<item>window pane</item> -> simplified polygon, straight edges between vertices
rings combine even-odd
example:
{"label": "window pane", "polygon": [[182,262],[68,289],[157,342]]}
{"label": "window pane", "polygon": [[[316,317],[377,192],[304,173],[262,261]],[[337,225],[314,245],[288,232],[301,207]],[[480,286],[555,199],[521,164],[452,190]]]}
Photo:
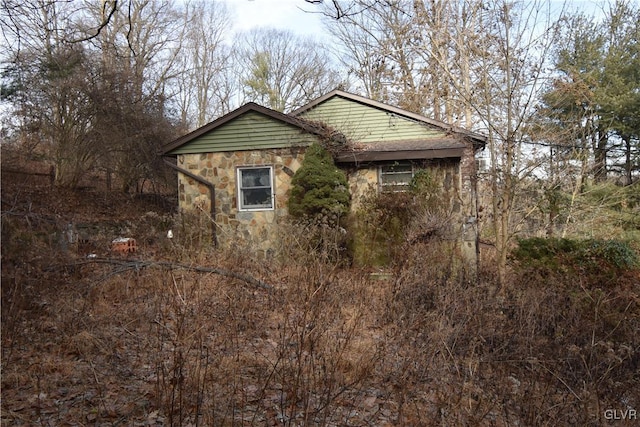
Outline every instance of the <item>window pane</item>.
{"label": "window pane", "polygon": [[413,178],[413,168],[411,162],[403,162],[401,163],[397,163],[386,165],[382,165],[380,168],[380,178],[381,190],[387,192],[398,192],[407,191]]}
{"label": "window pane", "polygon": [[262,188],[260,189],[246,189],[242,190],[242,208],[272,208],[271,197],[271,188]]}
{"label": "window pane", "polygon": [[270,186],[270,168],[253,168],[251,169],[245,169],[241,170],[242,182],[242,188],[263,187]]}
{"label": "window pane", "polygon": [[272,167],[248,167],[238,169],[239,181],[238,191],[239,209],[273,209],[272,190]]}
{"label": "window pane", "polygon": [[405,173],[385,174],[383,173],[381,176],[381,181],[383,185],[388,184],[397,183],[408,184],[412,181],[413,176],[411,172],[403,172]]}

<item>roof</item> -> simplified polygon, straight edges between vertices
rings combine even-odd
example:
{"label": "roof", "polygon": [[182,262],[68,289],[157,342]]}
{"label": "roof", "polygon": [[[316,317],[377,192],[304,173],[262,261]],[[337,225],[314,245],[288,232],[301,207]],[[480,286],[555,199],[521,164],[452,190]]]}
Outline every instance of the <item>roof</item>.
{"label": "roof", "polygon": [[[301,118],[285,114],[262,106],[252,102],[250,102],[240,107],[197,129],[165,145],[162,150],[162,155],[171,155],[171,152],[241,116],[250,112],[255,112],[293,126],[305,131],[311,134],[325,136],[327,135],[327,128]],[[337,139],[343,138],[342,135],[333,132],[334,137]]]}
{"label": "roof", "polygon": [[336,89],[289,113],[291,115],[298,116],[309,111],[328,100],[334,97],[339,97],[350,100],[354,102],[394,114],[432,126],[465,138],[471,141],[475,149],[485,148],[486,140],[486,136],[436,120],[396,107],[376,101],[370,99],[362,96]]}
{"label": "roof", "polygon": [[342,151],[336,155],[336,161],[340,163],[357,163],[379,161],[410,160],[461,157],[467,146],[463,141],[450,138],[438,138],[440,139],[418,140],[388,141],[372,144],[361,144],[350,149]]}

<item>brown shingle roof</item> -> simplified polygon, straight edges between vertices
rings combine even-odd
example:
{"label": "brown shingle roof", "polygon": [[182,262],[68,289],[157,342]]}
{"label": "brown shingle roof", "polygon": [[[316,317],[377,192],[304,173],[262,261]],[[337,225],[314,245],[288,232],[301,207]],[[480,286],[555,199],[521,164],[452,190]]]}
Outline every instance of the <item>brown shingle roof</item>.
{"label": "brown shingle roof", "polygon": [[417,140],[387,141],[364,144],[359,144],[346,150],[339,152],[336,156],[336,161],[344,163],[356,163],[374,161],[401,160],[402,159],[425,159],[455,157],[461,157],[464,150],[467,146],[462,140],[454,138],[433,138],[435,139]]}

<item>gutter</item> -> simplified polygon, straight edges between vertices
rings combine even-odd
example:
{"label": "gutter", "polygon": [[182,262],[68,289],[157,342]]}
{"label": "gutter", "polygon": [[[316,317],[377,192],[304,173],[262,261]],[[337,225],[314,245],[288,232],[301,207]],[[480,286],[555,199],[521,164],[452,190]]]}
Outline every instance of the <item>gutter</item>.
{"label": "gutter", "polygon": [[464,150],[461,148],[445,148],[441,149],[411,150],[397,150],[377,151],[373,149],[347,152],[347,151],[339,153],[335,158],[336,163],[355,163],[377,161],[406,160],[421,159],[462,158]]}
{"label": "gutter", "polygon": [[180,173],[190,178],[207,187],[209,191],[210,195],[210,214],[212,221],[211,230],[214,247],[218,247],[216,230],[215,215],[216,208],[215,199],[215,189],[214,185],[202,177],[194,174],[191,172],[176,165],[165,158],[164,160],[165,164]]}

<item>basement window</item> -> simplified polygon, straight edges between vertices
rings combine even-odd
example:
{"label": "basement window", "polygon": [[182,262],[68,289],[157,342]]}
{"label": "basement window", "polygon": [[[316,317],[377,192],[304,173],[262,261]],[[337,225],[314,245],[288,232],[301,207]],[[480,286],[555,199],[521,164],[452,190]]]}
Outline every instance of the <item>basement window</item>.
{"label": "basement window", "polygon": [[379,176],[380,190],[384,192],[401,192],[408,191],[414,175],[414,169],[412,163],[408,161],[399,161],[392,164],[383,165],[379,167]]}
{"label": "basement window", "polygon": [[241,167],[237,169],[238,195],[238,202],[239,210],[243,211],[266,210],[272,210],[274,205],[273,182],[273,166],[259,167]]}

